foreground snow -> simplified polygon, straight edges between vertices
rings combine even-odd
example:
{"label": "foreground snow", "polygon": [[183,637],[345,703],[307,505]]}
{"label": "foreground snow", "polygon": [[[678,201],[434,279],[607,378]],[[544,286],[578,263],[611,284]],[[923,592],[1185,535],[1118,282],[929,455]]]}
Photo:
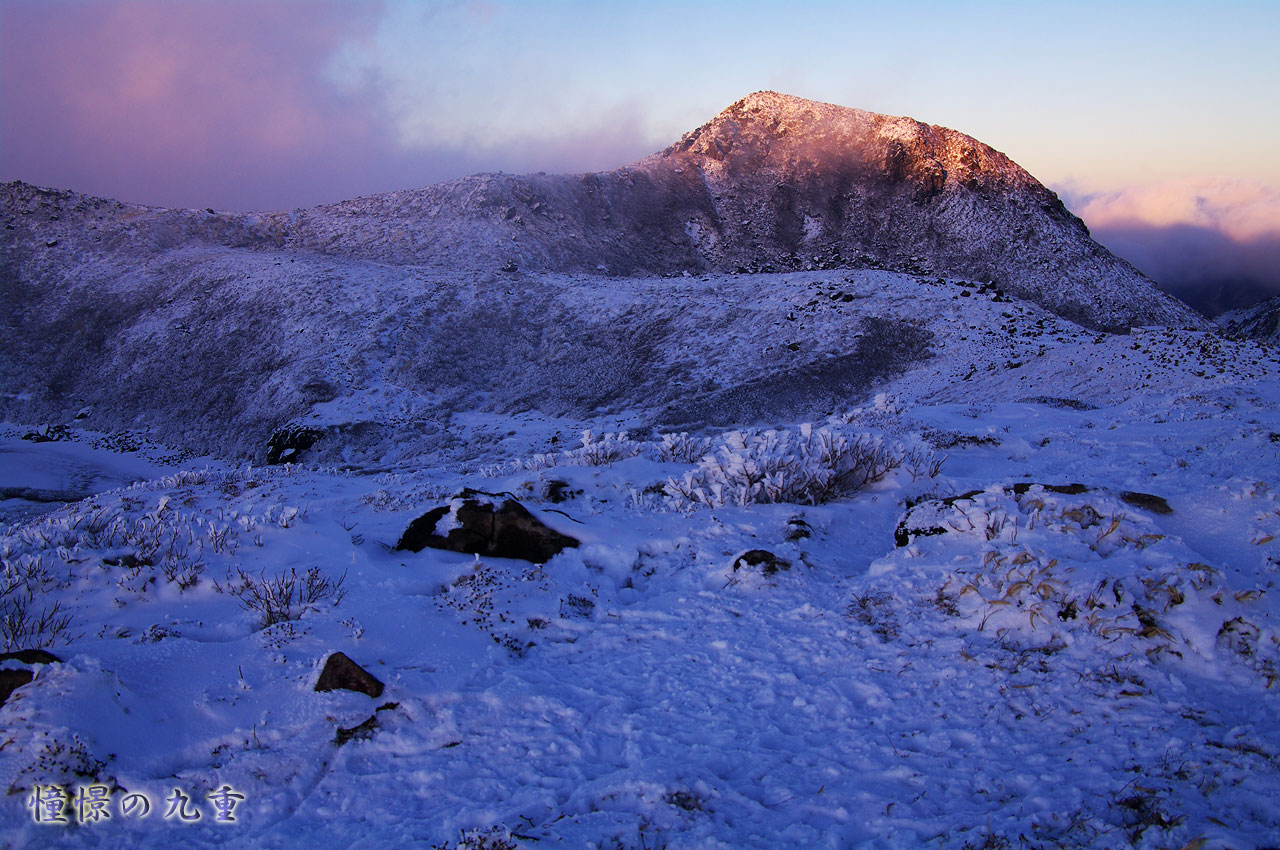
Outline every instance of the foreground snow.
{"label": "foreground snow", "polygon": [[[946,457],[939,476],[899,470],[855,495],[824,505],[761,504],[711,508],[672,503],[661,490],[695,464],[655,460],[656,445],[606,466],[579,465],[583,456],[533,455],[551,425],[562,425],[560,447],[574,443],[566,424],[492,418],[485,427],[510,426],[510,460],[464,474],[455,468],[365,476],[296,468],[191,470],[107,492],[7,528],[5,563],[47,573],[45,596],[72,616],[72,637],[3,708],[2,813],[6,846],[462,846],[468,831],[472,846],[571,847],[1265,847],[1280,842],[1280,719],[1275,589],[1280,547],[1278,388],[1270,379],[1082,409],[1062,402],[901,404],[883,398],[836,423]],[[539,568],[523,562],[391,549],[408,522],[464,486],[513,494],[555,528],[583,541]],[[246,581],[313,569],[345,589],[268,627],[239,601]],[[62,827],[33,821],[32,787],[108,785],[111,820]],[[387,684],[381,697],[312,690],[326,656],[341,650]],[[905,500],[971,494],[932,509],[941,531],[895,545]],[[228,786],[242,795],[232,824],[216,824],[209,793]],[[772,574],[732,564],[747,550],[766,549],[792,566]],[[163,817],[174,788],[190,796],[201,821]],[[149,795],[151,814],[125,818],[118,805],[128,793]],[[1124,500],[1130,490],[1164,497],[1172,514]],[[552,505],[546,484],[561,479],[573,498]],[[142,548],[152,552],[153,567],[122,560]]]}

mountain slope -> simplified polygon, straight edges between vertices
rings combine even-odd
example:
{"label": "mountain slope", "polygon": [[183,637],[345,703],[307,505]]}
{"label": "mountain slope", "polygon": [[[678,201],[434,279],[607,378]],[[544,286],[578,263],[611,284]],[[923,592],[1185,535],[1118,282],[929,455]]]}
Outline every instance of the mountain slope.
{"label": "mountain slope", "polygon": [[1280,344],[1280,296],[1274,296],[1247,307],[1227,312],[1219,316],[1216,321],[1230,334]]}

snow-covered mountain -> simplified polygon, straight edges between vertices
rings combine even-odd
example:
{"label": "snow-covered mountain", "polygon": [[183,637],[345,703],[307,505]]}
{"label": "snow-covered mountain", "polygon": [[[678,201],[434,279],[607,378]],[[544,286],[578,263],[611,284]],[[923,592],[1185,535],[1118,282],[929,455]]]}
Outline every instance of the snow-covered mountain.
{"label": "snow-covered mountain", "polygon": [[[1095,243],[1052,193],[1001,154],[952,130],[769,93],[747,97],[661,153],[612,173],[571,176],[476,176],[446,184],[289,213],[250,215],[148,208],[14,183],[0,189],[0,274],[7,345],[0,362],[0,416],[21,422],[62,422],[86,409],[90,426],[109,429],[144,423],[167,439],[196,449],[262,457],[276,428],[308,421],[330,434],[320,451],[334,460],[413,444],[432,451],[452,441],[441,427],[459,409],[581,416],[630,412],[642,424],[725,424],[826,413],[915,364],[950,373],[957,317],[989,332],[1041,307],[1086,327],[1122,330],[1136,324],[1205,330],[1205,322]],[[1010,299],[1007,318],[971,306]]]}
{"label": "snow-covered mountain", "polygon": [[761,91],[734,104],[662,152],[615,171],[590,175],[475,176],[424,189],[365,198],[298,213],[276,224],[288,246],[401,262],[464,259],[490,269],[508,262],[534,270],[644,275],[686,271],[760,271],[865,266],[987,281],[1084,324],[1112,329],[1136,324],[1204,326],[1201,319],[1097,243],[1054,194],[1000,152],[952,129]]}

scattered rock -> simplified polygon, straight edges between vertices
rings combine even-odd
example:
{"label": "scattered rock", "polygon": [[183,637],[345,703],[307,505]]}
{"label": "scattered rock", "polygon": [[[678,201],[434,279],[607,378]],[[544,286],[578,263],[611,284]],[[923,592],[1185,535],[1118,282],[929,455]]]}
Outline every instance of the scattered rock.
{"label": "scattered rock", "polygon": [[[534,563],[544,563],[566,548],[576,548],[579,540],[549,528],[515,500],[506,498],[499,507],[484,499],[482,494],[464,490],[462,503],[435,508],[412,522],[398,541],[395,549],[418,552],[427,547],[459,552],[525,560]],[[447,517],[450,522],[444,534],[437,533],[437,525]]]}
{"label": "scattered rock", "polygon": [[812,529],[805,519],[798,517],[794,517],[788,520],[788,531],[785,539],[789,542],[794,542],[811,537],[812,533]]}
{"label": "scattered rock", "polygon": [[375,698],[383,694],[384,684],[341,652],[335,652],[329,656],[314,689],[319,692],[343,689],[364,693]]}
{"label": "scattered rock", "polygon": [[1120,498],[1126,503],[1139,508],[1160,514],[1171,514],[1173,510],[1164,498],[1150,494],[1132,491],[1125,491],[1120,494]]}
{"label": "scattered rock", "polygon": [[754,549],[743,553],[735,558],[732,568],[736,572],[739,568],[760,567],[761,572],[766,575],[772,575],[781,570],[789,570],[791,566],[790,562],[775,555],[767,550]]}
{"label": "scattered rock", "polygon": [[33,671],[22,669],[0,669],[0,706],[4,705],[14,690],[27,684],[33,680],[34,676]]}
{"label": "scattered rock", "polygon": [[44,424],[29,432],[22,435],[21,439],[36,443],[51,442],[70,439],[70,431],[65,425],[55,424]]}
{"label": "scattered rock", "polygon": [[298,426],[287,426],[274,432],[269,441],[266,462],[270,464],[293,463],[299,460],[302,452],[308,449],[323,436],[323,432],[315,429]]}
{"label": "scattered rock", "polygon": [[300,391],[304,401],[311,404],[324,403],[332,400],[338,396],[338,388],[330,382],[321,378],[314,378],[302,384]]}

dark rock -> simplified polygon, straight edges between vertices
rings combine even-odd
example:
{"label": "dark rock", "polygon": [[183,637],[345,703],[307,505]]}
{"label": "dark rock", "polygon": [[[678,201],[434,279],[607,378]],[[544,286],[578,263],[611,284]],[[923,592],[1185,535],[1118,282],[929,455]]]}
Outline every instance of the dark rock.
{"label": "dark rock", "polygon": [[270,464],[292,463],[299,460],[302,452],[308,449],[323,436],[323,432],[315,429],[298,426],[286,426],[273,433],[269,441],[266,462]]}
{"label": "dark rock", "polygon": [[333,742],[336,746],[341,746],[353,739],[369,739],[378,726],[376,715],[372,715],[355,727],[347,728],[338,728]]}
{"label": "dark rock", "polygon": [[790,562],[777,556],[767,550],[755,549],[746,552],[738,556],[733,563],[733,569],[735,573],[739,568],[758,567],[764,575],[772,575],[781,570],[789,570],[791,566]]}
{"label": "dark rock", "polygon": [[311,404],[329,402],[338,396],[338,389],[330,382],[321,378],[314,378],[304,383],[300,389],[304,401]]}
{"label": "dark rock", "polygon": [[143,566],[150,566],[151,562],[132,553],[127,553],[121,556],[107,556],[102,559],[103,564],[109,566],[122,566],[129,569],[136,569]]}
{"label": "dark rock", "polygon": [[1017,495],[1025,495],[1032,487],[1039,486],[1045,490],[1050,492],[1067,495],[1078,495],[1089,491],[1089,488],[1084,485],[1077,483],[1073,483],[1065,485],[1043,484],[1038,484],[1030,482],[1017,482],[1012,487],[1013,492]]}
{"label": "dark rock", "polygon": [[383,683],[359,666],[342,652],[336,652],[329,656],[314,689],[316,691],[327,691],[343,689],[364,693],[375,698],[382,694],[384,687]]}
{"label": "dark rock", "polygon": [[[575,548],[580,544],[576,539],[549,528],[513,499],[506,499],[498,506],[478,498],[466,498],[454,512],[449,505],[435,508],[412,522],[396,545],[395,549],[418,552],[427,547],[459,552],[525,560],[535,563],[544,563],[565,548]],[[443,536],[435,532],[437,523],[452,512],[457,525]]]}
{"label": "dark rock", "polygon": [[4,705],[14,690],[33,681],[34,675],[31,671],[22,669],[0,669],[0,706]]}
{"label": "dark rock", "polygon": [[1140,492],[1127,491],[1120,493],[1120,498],[1129,505],[1160,514],[1171,514],[1173,510],[1164,498],[1154,495]]}
{"label": "dark rock", "polygon": [[59,663],[63,659],[43,649],[27,649],[0,654],[0,662],[14,660],[27,664],[40,664]]}
{"label": "dark rock", "polygon": [[42,425],[34,431],[28,432],[22,435],[21,439],[37,443],[51,442],[68,439],[70,435],[68,428],[63,425]]}
{"label": "dark rock", "polygon": [[445,548],[432,542],[440,538],[435,533],[435,527],[439,521],[450,512],[449,506],[442,506],[433,509],[412,521],[397,543],[395,550],[418,552],[425,548]]}

